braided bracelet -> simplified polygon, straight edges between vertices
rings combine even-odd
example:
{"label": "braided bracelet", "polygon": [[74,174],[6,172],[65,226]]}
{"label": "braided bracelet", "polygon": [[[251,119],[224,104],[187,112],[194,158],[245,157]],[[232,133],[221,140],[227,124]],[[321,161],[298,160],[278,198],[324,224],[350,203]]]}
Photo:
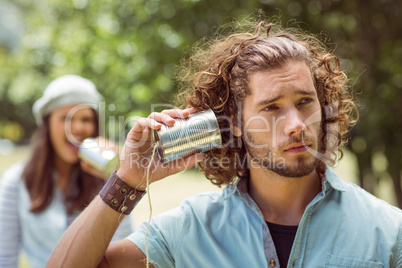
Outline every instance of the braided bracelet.
{"label": "braided bracelet", "polygon": [[145,195],[146,191],[141,191],[134,189],[129,186],[116,175],[116,171],[115,170],[102,189],[99,194],[102,200],[110,207],[114,210],[125,215],[129,215],[136,205],[141,199]]}

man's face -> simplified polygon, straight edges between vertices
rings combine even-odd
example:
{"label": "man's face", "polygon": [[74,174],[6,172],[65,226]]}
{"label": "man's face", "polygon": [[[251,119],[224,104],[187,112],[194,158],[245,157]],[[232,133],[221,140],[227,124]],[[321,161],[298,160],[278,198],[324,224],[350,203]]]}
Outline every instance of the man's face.
{"label": "man's face", "polygon": [[[249,157],[250,168],[257,166],[269,169],[284,177],[300,177],[308,175],[316,168],[318,161],[307,149],[307,147],[318,152],[321,120],[321,112],[320,105],[309,68],[304,62],[291,62],[282,67],[267,71],[259,71],[252,74],[249,79],[250,95],[245,98],[242,117],[242,135]],[[319,120],[311,120],[314,116]],[[313,121],[311,124],[307,123]]]}

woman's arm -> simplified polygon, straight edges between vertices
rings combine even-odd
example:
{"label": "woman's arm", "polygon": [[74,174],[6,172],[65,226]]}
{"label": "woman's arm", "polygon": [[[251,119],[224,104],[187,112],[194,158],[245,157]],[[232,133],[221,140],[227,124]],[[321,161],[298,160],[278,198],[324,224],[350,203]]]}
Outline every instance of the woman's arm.
{"label": "woman's arm", "polygon": [[0,267],[10,267],[14,268],[18,266],[19,254],[21,243],[21,234],[18,207],[18,197],[20,181],[19,177],[23,166],[15,165],[5,172],[0,180]]}

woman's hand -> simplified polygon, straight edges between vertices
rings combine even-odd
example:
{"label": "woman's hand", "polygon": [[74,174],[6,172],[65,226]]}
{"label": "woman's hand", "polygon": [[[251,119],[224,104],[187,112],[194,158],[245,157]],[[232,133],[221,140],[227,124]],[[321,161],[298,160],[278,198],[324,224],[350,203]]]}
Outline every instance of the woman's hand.
{"label": "woman's hand", "polygon": [[92,166],[87,162],[83,160],[81,160],[80,163],[81,169],[85,172],[91,175],[96,177],[101,178],[106,181],[109,177],[109,176],[98,170]]}

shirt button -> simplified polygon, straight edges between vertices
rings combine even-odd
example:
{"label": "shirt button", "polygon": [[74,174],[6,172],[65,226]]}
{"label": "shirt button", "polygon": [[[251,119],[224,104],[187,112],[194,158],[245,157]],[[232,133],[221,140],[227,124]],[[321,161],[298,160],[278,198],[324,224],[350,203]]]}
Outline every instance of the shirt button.
{"label": "shirt button", "polygon": [[272,259],[272,260],[269,261],[269,265],[272,267],[276,266],[276,261]]}

